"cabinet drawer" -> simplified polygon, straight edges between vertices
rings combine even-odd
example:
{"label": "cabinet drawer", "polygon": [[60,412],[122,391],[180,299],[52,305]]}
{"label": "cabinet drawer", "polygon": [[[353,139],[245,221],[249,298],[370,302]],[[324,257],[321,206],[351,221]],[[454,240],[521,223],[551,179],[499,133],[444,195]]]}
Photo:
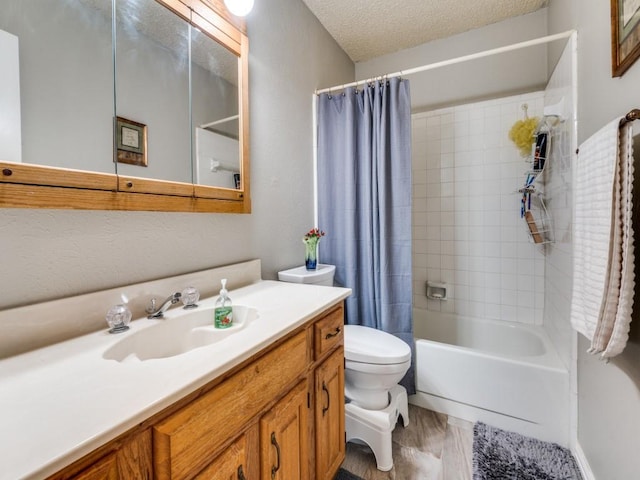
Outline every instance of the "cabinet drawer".
{"label": "cabinet drawer", "polygon": [[249,365],[208,392],[154,427],[154,461],[156,478],[177,480],[189,477],[191,472],[198,471],[213,460],[212,456],[223,443],[234,437],[245,428],[247,422],[258,414],[271,401],[280,395],[288,385],[305,372],[308,366],[306,332],[302,331],[278,347],[255,360]]}
{"label": "cabinet drawer", "polygon": [[325,317],[314,324],[314,339],[315,360],[319,359],[322,355],[337,346],[343,344],[344,324],[343,307],[341,306],[332,311]]}

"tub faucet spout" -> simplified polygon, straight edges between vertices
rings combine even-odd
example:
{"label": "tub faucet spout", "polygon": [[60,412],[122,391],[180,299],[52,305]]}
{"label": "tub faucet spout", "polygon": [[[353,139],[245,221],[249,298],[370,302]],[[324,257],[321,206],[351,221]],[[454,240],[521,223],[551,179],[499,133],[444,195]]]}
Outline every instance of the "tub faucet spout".
{"label": "tub faucet spout", "polygon": [[145,311],[149,314],[147,318],[151,319],[156,318],[164,318],[164,312],[172,305],[178,302],[181,298],[181,292],[176,292],[168,297],[156,310],[156,299],[152,297],[150,305]]}

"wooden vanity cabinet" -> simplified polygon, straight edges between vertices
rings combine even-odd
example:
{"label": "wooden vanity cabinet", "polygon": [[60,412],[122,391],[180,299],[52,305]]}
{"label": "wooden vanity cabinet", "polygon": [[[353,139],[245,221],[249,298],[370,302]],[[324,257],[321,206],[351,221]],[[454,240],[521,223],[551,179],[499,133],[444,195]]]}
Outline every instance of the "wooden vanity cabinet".
{"label": "wooden vanity cabinet", "polygon": [[281,400],[266,414],[260,419],[261,480],[268,480],[309,479],[309,442],[308,438],[309,422],[308,386],[307,381],[303,380]]}
{"label": "wooden vanity cabinet", "polygon": [[216,380],[144,422],[136,429],[103,446],[50,478],[86,480],[191,480],[332,480],[345,456],[344,408],[343,306],[341,304],[326,311]]}
{"label": "wooden vanity cabinet", "polygon": [[50,477],[50,479],[96,480],[152,480],[153,474],[151,443],[151,433],[149,429],[142,432],[127,436],[122,441],[116,440],[90,454],[80,461]]}
{"label": "wooden vanity cabinet", "polygon": [[258,456],[258,425],[255,425],[243,434],[228,447],[212,462],[207,467],[194,477],[197,480],[247,480],[257,478],[259,469]]}
{"label": "wooden vanity cabinet", "polygon": [[81,473],[73,477],[74,480],[118,480],[119,478],[117,468],[116,454],[112,454],[102,459]]}
{"label": "wooden vanity cabinet", "polygon": [[308,361],[307,334],[302,330],[252,362],[153,427],[154,474],[157,480],[181,480],[191,478],[214,459],[228,441],[235,437],[270,408],[274,400],[285,395],[297,380],[306,376]]}
{"label": "wooden vanity cabinet", "polygon": [[316,480],[332,480],[345,457],[345,426],[344,403],[344,360],[343,349],[339,348],[324,361],[315,371],[315,393],[316,397],[315,408],[315,464]]}
{"label": "wooden vanity cabinet", "polygon": [[331,311],[321,319],[314,323],[314,356],[315,360],[314,379],[314,391],[315,401],[314,410],[315,464],[315,480],[332,480],[344,459],[345,455],[344,378],[344,324],[343,309],[339,308]]}

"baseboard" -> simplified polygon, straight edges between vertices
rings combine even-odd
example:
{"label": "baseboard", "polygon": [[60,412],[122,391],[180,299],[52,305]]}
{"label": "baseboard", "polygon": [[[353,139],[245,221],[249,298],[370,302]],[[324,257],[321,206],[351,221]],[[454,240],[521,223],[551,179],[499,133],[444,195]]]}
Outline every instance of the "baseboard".
{"label": "baseboard", "polygon": [[576,442],[575,446],[571,450],[580,470],[584,480],[597,480],[591,469],[588,461],[583,451],[579,442]]}

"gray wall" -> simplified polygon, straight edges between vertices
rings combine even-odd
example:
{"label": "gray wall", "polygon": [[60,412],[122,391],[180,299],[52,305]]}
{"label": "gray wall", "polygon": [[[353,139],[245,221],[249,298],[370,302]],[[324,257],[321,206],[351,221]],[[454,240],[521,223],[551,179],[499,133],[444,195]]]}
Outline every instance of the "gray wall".
{"label": "gray wall", "polygon": [[[634,309],[630,342],[623,353],[607,364],[586,353],[589,346],[588,341],[579,334],[578,350],[578,440],[596,477],[605,480],[624,480],[638,477],[640,469],[640,457],[637,452],[640,441],[640,307]],[[574,27],[578,29],[578,139],[582,142],[615,117],[626,113],[633,108],[640,108],[640,96],[637,89],[640,84],[640,62],[635,63],[621,78],[611,78],[610,25],[610,2],[599,0],[552,0],[549,9],[549,26],[552,33]],[[636,286],[636,307],[640,304],[640,292]],[[639,222],[635,220],[636,236],[640,234]]]}
{"label": "gray wall", "polygon": [[[531,47],[527,49],[431,70],[409,76],[411,84],[412,111],[427,111],[438,107],[464,103],[508,94],[543,90],[548,80],[546,47]],[[536,12],[514,18],[439,40],[356,64],[356,79],[364,79],[400,71],[508,45],[544,36],[547,31],[547,21],[546,8]]]}
{"label": "gray wall", "polygon": [[301,264],[304,256],[301,237],[313,224],[312,129],[312,91],[323,86],[354,81],[354,65],[302,3],[297,0],[271,0],[267,2],[257,2],[247,21],[250,44],[250,141],[252,168],[251,175],[253,211],[250,215],[7,209],[0,209],[0,309],[56,298],[222,265],[253,258],[262,258],[263,278],[275,278],[278,270]]}

